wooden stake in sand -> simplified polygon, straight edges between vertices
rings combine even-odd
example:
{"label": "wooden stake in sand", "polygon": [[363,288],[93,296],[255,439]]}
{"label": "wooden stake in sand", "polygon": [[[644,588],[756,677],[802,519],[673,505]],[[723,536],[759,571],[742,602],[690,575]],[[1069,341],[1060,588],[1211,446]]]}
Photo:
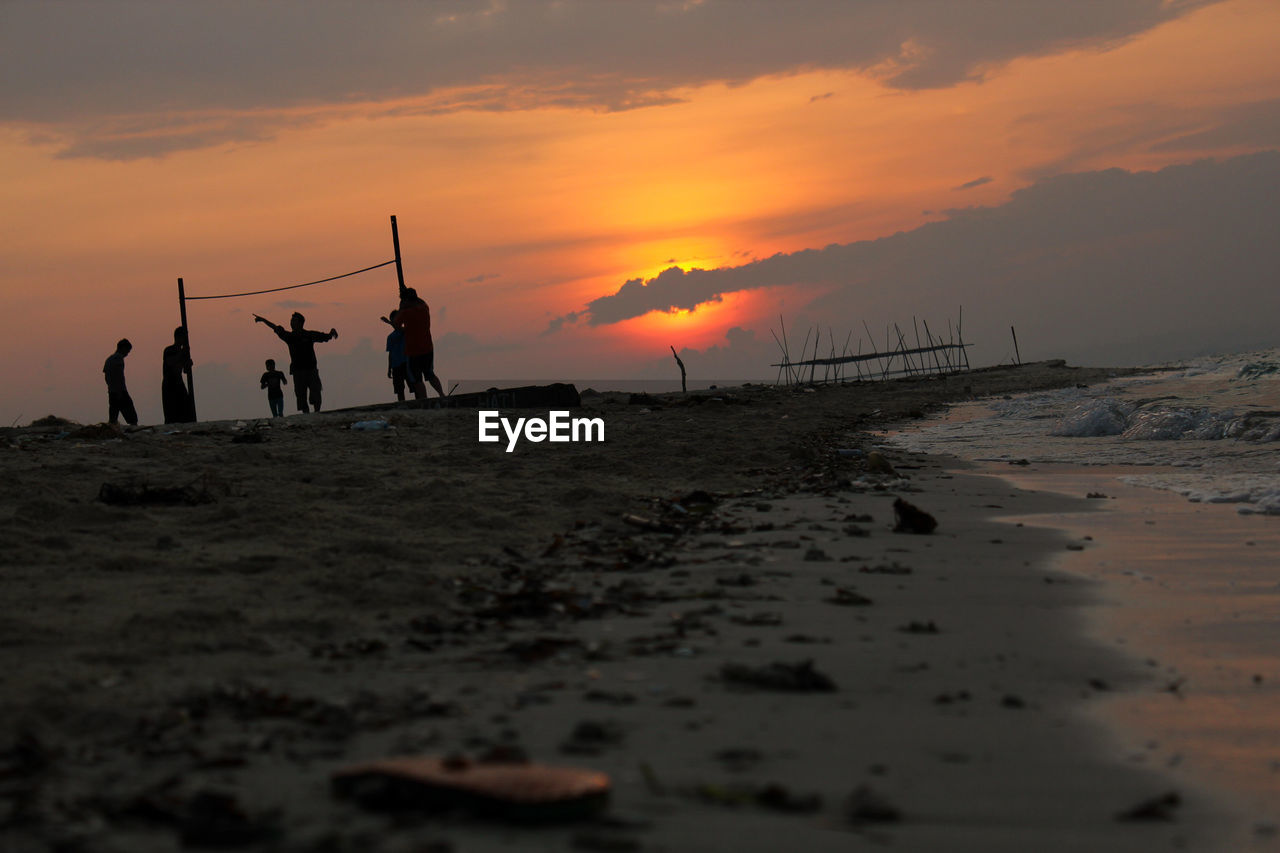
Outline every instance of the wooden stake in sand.
{"label": "wooden stake in sand", "polygon": [[669,345],[681,373],[682,393],[687,393],[686,374],[685,366],[675,350],[673,345]]}

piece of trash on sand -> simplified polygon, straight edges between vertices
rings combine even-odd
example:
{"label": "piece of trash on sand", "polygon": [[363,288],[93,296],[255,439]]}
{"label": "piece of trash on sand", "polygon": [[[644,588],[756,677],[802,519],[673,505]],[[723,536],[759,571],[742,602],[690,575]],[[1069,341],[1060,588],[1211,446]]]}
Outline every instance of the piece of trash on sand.
{"label": "piece of trash on sand", "polygon": [[608,775],[591,770],[573,767],[509,763],[476,763],[460,757],[426,756],[402,756],[346,766],[331,775],[334,794],[349,797],[368,808],[393,810],[416,809],[435,812],[459,809],[516,821],[551,822],[575,820],[595,815],[607,806],[611,785]]}
{"label": "piece of trash on sand", "polygon": [[174,487],[154,487],[138,483],[117,483],[103,482],[99,488],[98,500],[109,505],[125,506],[178,505],[191,506],[213,502],[214,498],[207,488],[198,487],[194,484]]}
{"label": "piece of trash on sand", "polygon": [[375,431],[392,429],[391,423],[384,419],[375,419],[355,422],[351,425],[350,429],[358,431]]}
{"label": "piece of trash on sand", "polygon": [[897,473],[885,457],[878,451],[873,451],[867,455],[867,467],[870,472],[885,477],[896,477]]}
{"label": "piece of trash on sand", "polygon": [[869,823],[897,822],[902,819],[902,812],[882,794],[868,786],[862,785],[853,791],[846,801],[845,812],[847,820],[854,825]]}
{"label": "piece of trash on sand", "polygon": [[894,532],[900,532],[920,534],[930,534],[937,526],[937,521],[933,516],[901,498],[895,498],[893,506],[895,521]]}
{"label": "piece of trash on sand", "polygon": [[1175,791],[1171,791],[1162,795],[1144,801],[1131,808],[1118,813],[1115,817],[1117,821],[1174,821],[1174,813],[1181,804],[1181,796]]}
{"label": "piece of trash on sand", "polygon": [[837,689],[833,681],[826,675],[814,669],[812,659],[792,664],[778,662],[756,667],[738,664],[725,664],[720,670],[720,678],[730,684],[770,690],[797,692],[831,692]]}

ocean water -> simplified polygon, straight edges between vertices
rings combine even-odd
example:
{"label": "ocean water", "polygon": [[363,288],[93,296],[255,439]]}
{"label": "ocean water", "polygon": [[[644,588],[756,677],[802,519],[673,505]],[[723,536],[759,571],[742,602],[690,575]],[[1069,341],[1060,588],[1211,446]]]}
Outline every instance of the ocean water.
{"label": "ocean water", "polygon": [[1280,349],[1207,358],[1181,365],[1155,368],[1152,373],[1116,379],[1102,385],[1057,390],[955,407],[943,420],[891,437],[890,443],[909,450],[951,454],[970,460],[1069,464],[1134,468],[1116,477],[1129,484],[1172,491],[1196,502],[1233,503],[1239,513],[1280,514]]}

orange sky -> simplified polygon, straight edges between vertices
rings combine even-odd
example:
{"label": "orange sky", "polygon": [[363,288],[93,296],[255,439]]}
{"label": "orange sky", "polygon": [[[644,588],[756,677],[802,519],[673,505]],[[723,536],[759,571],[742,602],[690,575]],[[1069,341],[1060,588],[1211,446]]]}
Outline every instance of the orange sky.
{"label": "orange sky", "polygon": [[[520,77],[480,74],[472,84],[382,97],[244,107],[140,104],[137,114],[53,119],[0,115],[0,300],[6,387],[0,421],[24,421],[52,412],[89,422],[106,416],[100,365],[120,335],[135,342],[127,374],[145,421],[158,419],[159,352],[176,323],[175,279],[183,275],[192,294],[253,290],[321,278],[390,259],[389,214],[398,215],[407,277],[432,304],[442,378],[626,377],[659,371],[671,345],[696,351],[726,344],[726,330],[740,326],[768,344],[778,314],[799,312],[823,288],[812,283],[733,293],[697,309],[592,326],[580,312],[630,279],[650,279],[669,266],[727,268],[776,254],[877,238],[946,218],[947,209],[1004,203],[1013,191],[1056,173],[1115,168],[1138,170],[1261,150],[1257,137],[1210,139],[1200,148],[1159,144],[1222,124],[1231,110],[1280,98],[1279,5],[1265,0],[1227,0],[1117,39],[977,65],[983,78],[920,89],[894,88],[882,67],[790,67],[731,83],[699,80],[666,87],[654,105],[624,110],[554,103],[544,94],[518,99]],[[248,319],[254,311],[284,323],[296,300],[314,328],[338,327],[342,337],[319,350],[332,406],[386,398],[380,316],[394,306],[395,277],[389,268],[331,285],[249,299],[192,303],[191,323],[198,378],[208,373],[209,417],[259,416],[257,374],[265,357],[283,358],[279,343]],[[121,159],[65,154],[97,134],[141,144],[173,133],[176,114],[183,128],[266,127],[197,147]],[[462,111],[451,106],[498,89],[515,103]],[[773,378],[764,360],[739,364],[735,378]],[[549,323],[577,313],[548,335]]]}

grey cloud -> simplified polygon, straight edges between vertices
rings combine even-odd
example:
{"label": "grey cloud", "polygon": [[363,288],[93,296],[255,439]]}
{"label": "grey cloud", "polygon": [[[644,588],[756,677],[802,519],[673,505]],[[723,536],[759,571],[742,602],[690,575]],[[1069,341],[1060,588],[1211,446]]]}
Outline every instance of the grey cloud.
{"label": "grey cloud", "polygon": [[650,281],[633,280],[587,306],[590,324],[612,323],[653,310],[689,308],[731,292],[786,284],[836,285],[805,310],[823,323],[855,328],[866,318],[875,323],[918,315],[949,317],[964,305],[967,339],[1004,343],[1010,323],[1017,325],[1024,356],[1067,357],[1083,363],[1150,361],[1187,355],[1186,348],[1235,349],[1277,341],[1273,318],[1280,314],[1280,291],[1273,283],[1280,266],[1280,248],[1264,224],[1280,220],[1280,152],[1271,152],[1137,173],[1117,169],[1057,176],[1016,192],[1006,205],[949,211],[947,219],[886,238],[779,255],[742,266],[712,270],[668,270]]}
{"label": "grey cloud", "polygon": [[1280,147],[1280,98],[1231,107],[1220,114],[1206,117],[1203,122],[1207,127],[1181,135],[1153,146],[1154,150],[1165,151],[1192,151],[1215,147],[1245,146],[1254,147]]}
{"label": "grey cloud", "polygon": [[[396,109],[444,113],[460,109],[517,109],[543,104],[615,111],[671,102],[680,87],[716,81],[741,83],[766,75],[835,68],[869,71],[900,88],[940,87],[981,77],[1013,58],[1081,47],[1107,47],[1214,0],[1111,0],[1105,3],[1069,4],[1056,0],[919,0],[909,3],[874,0],[717,0],[681,5],[658,2],[603,3],[586,0],[350,4],[336,0],[221,0],[204,3],[164,3],[147,0],[32,2],[0,3],[0,78],[6,82],[0,120],[65,139],[64,156],[138,157],[234,139],[266,139],[298,111],[322,120],[324,108],[400,99],[423,99]],[[217,120],[217,114],[255,111],[250,118]],[[136,130],[122,127],[126,116],[136,119]]]}
{"label": "grey cloud", "polygon": [[954,188],[956,190],[965,190],[975,188],[992,182],[993,178],[989,176],[984,176],[962,184]]}

